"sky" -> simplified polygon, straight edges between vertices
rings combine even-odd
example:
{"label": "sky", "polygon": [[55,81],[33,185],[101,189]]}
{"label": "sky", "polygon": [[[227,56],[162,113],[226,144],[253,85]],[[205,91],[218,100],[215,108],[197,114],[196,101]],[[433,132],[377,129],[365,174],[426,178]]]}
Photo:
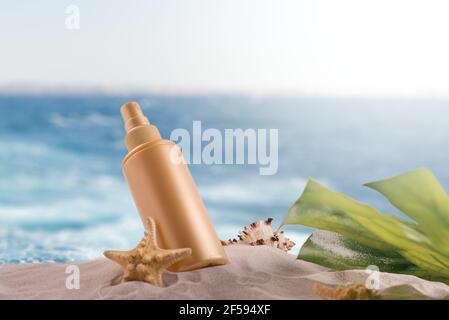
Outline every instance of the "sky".
{"label": "sky", "polygon": [[[285,0],[209,0],[59,1],[0,1],[0,87],[3,91],[21,88],[64,88],[68,90],[90,88],[111,91],[137,90],[167,93],[238,93],[261,94],[294,94],[312,96],[433,96],[449,97],[449,42],[446,37],[449,27],[449,1],[443,0],[338,0],[291,1]],[[71,4],[79,8],[79,29],[66,29],[67,9]]]}

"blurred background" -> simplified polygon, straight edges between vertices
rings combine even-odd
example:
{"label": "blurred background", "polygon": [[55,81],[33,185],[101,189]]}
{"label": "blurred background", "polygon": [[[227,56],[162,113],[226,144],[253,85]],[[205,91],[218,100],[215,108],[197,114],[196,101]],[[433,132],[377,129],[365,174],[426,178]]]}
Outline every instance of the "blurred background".
{"label": "blurred background", "polygon": [[[378,195],[361,187],[364,182],[385,178],[419,167],[429,167],[449,190],[449,44],[447,40],[449,2],[436,0],[424,1],[299,1],[173,0],[124,2],[120,1],[14,1],[1,1],[0,38],[3,46],[0,52],[0,263],[81,261],[99,257],[105,249],[133,247],[142,235],[142,226],[121,173],[121,162],[126,153],[124,133],[118,109],[125,101],[136,100],[166,138],[175,127],[191,130],[193,120],[201,120],[204,128],[279,128],[279,169],[275,176],[261,176],[256,165],[189,165],[221,238],[235,237],[239,229],[253,221],[273,216],[275,226],[280,224],[289,207],[301,193],[309,176],[331,187],[388,212],[396,212]],[[300,227],[288,227],[286,233],[297,242],[296,252],[312,230]]]}

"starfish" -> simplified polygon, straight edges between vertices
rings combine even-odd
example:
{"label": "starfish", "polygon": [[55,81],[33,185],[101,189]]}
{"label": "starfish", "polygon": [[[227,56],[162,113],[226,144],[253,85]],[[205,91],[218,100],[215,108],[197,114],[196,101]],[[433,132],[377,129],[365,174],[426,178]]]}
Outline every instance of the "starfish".
{"label": "starfish", "polygon": [[156,228],[155,221],[151,218],[147,218],[145,227],[144,237],[135,248],[127,251],[109,250],[103,253],[109,259],[121,265],[124,269],[124,274],[121,282],[134,281],[143,281],[156,286],[163,287],[163,281],[162,274],[169,266],[191,255],[191,249],[187,248],[168,250],[162,249],[157,245],[156,234]]}
{"label": "starfish", "polygon": [[349,286],[343,287],[331,287],[325,286],[317,283],[313,286],[315,291],[322,299],[329,300],[376,300],[381,298],[379,294],[375,290],[369,289],[361,283],[357,283]]}

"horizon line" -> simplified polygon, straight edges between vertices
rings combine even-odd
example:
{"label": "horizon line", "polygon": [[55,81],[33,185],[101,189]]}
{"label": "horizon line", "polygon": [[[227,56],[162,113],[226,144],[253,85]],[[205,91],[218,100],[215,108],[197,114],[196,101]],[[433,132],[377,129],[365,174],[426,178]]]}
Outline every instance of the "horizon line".
{"label": "horizon line", "polygon": [[251,98],[293,98],[316,99],[366,99],[381,100],[388,99],[395,100],[399,99],[404,100],[449,100],[449,94],[435,94],[431,93],[425,94],[380,94],[376,95],[370,94],[337,94],[311,93],[289,90],[259,90],[242,90],[182,89],[178,88],[166,89],[146,88],[135,86],[112,86],[108,87],[104,86],[82,85],[47,85],[25,84],[5,84],[0,86],[0,96],[14,96],[18,95],[25,96],[81,96],[85,95],[124,96],[132,95],[143,96],[183,96],[187,97],[216,96],[239,96]]}

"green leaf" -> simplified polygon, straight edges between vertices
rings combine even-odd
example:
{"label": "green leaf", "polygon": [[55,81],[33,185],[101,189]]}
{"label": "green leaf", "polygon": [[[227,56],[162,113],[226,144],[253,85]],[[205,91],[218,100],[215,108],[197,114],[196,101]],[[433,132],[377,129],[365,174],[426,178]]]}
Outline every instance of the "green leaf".
{"label": "green leaf", "polygon": [[[433,194],[439,201],[438,207],[440,212],[427,208],[426,214],[433,217],[422,218],[418,209],[409,215],[413,217],[419,217],[419,223],[406,221],[396,216],[382,213],[368,205],[360,203],[345,195],[332,191],[312,180],[309,181],[302,195],[289,210],[282,224],[300,224],[319,229],[332,231],[344,236],[345,241],[352,241],[360,245],[363,250],[376,250],[377,254],[383,256],[389,254],[396,257],[399,255],[408,262],[411,268],[405,268],[402,272],[406,273],[413,269],[414,274],[418,273],[438,277],[449,278],[449,258],[445,251],[440,248],[435,248],[435,243],[444,245],[445,241],[435,242],[435,236],[431,235],[429,231],[445,227],[444,223],[433,224],[431,229],[421,228],[422,221],[426,221],[428,227],[436,218],[441,220],[440,215],[444,214],[444,208],[439,208],[445,204],[444,191],[436,180],[425,185],[436,190],[426,192]],[[406,213],[411,208],[416,209],[416,205],[409,205],[401,200],[401,193],[396,192],[396,188],[401,189],[411,183],[422,183],[423,178],[429,178],[427,174],[421,175],[406,174],[390,180],[369,184],[370,187],[376,188],[386,195],[395,205]],[[324,260],[331,261],[329,255],[317,251],[315,258],[321,254]],[[420,202],[420,206],[428,206],[429,202],[424,199]],[[393,262],[388,260],[384,267],[388,269],[388,264],[392,263],[391,268],[395,269]],[[406,197],[405,202],[411,202],[410,197]],[[308,242],[306,248],[310,248],[312,243]],[[445,234],[445,231],[439,231],[439,235]],[[336,259],[332,262],[337,264]],[[431,202],[435,206],[435,201]]]}
{"label": "green leaf", "polygon": [[449,198],[447,194],[431,171],[427,169],[418,169],[389,179],[368,183],[365,185],[383,194],[394,206],[417,222],[421,231],[426,234],[432,245],[445,255],[449,255]]}
{"label": "green leaf", "polygon": [[299,253],[298,258],[327,267],[338,270],[355,269],[364,269],[371,265],[375,265],[382,271],[386,272],[405,273],[414,266],[403,257],[395,251],[374,249],[368,246],[361,245],[360,243],[334,232],[318,230],[311,235],[303,245]]}
{"label": "green leaf", "polygon": [[376,237],[367,231],[363,226],[348,215],[348,211],[352,211],[357,212],[367,210],[373,210],[370,207],[356,202],[350,198],[342,194],[333,192],[317,182],[311,179],[309,179],[304,191],[300,198],[294,204],[289,210],[287,216],[284,218],[283,225],[296,224],[302,225],[318,229],[332,231],[342,234],[349,238],[371,247],[386,250],[395,248]]}

